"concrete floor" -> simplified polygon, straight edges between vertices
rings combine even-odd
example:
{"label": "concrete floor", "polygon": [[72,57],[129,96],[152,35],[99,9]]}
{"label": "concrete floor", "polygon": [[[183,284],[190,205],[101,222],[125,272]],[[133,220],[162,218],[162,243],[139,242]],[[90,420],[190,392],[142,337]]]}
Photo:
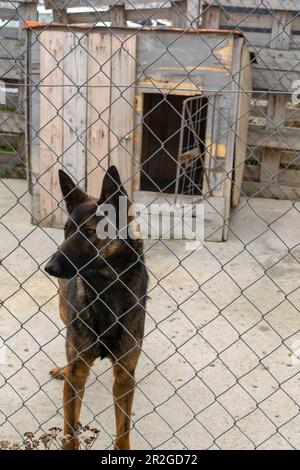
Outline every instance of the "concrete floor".
{"label": "concrete floor", "polygon": [[[291,352],[300,353],[300,247],[300,204],[281,201],[255,199],[250,202],[242,201],[232,218],[229,241],[225,243],[207,243],[203,249],[191,255],[185,251],[185,242],[173,241],[151,245],[148,241],[146,260],[151,277],[144,349],[137,371],[138,383],[134,405],[134,428],[132,432],[132,447],[138,449],[203,449],[300,448],[300,363]],[[0,355],[0,439],[19,440],[23,432],[62,426],[62,382],[50,379],[48,372],[54,366],[64,364],[64,328],[59,318],[55,283],[42,270],[43,263],[55,250],[63,235],[61,230],[43,230],[30,225],[29,200],[24,181],[0,180],[0,256],[3,261],[0,267],[0,335],[6,343],[6,358]],[[81,420],[83,424],[94,423],[101,431],[95,448],[111,448],[114,431],[113,406],[111,392],[112,376],[109,362],[98,361],[91,374],[84,401]]]}

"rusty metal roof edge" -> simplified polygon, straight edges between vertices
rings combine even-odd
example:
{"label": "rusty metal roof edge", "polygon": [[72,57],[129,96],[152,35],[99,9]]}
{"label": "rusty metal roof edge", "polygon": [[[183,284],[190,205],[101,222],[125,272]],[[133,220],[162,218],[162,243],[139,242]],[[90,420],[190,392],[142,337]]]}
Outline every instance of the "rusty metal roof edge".
{"label": "rusty metal roof edge", "polygon": [[23,26],[23,29],[48,29],[52,28],[56,29],[60,28],[68,30],[69,28],[81,30],[86,29],[104,29],[109,31],[111,29],[116,30],[122,30],[135,31],[139,33],[144,31],[148,32],[154,31],[167,32],[181,32],[189,34],[205,33],[210,34],[233,34],[239,36],[244,36],[242,32],[238,30],[222,29],[203,29],[199,28],[197,29],[193,28],[189,29],[177,28],[146,27],[138,29],[134,27],[117,27],[113,26],[108,28],[104,26],[92,26],[91,24],[81,23],[72,24],[56,23],[51,23],[31,21],[26,21]]}

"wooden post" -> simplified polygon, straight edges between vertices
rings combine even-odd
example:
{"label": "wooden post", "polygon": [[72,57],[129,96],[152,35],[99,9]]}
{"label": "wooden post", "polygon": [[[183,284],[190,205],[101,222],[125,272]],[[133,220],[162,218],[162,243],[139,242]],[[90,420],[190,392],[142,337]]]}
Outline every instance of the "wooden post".
{"label": "wooden post", "polygon": [[170,18],[172,23],[172,27],[174,28],[178,28],[182,29],[187,27],[186,10],[187,4],[187,0],[173,0],[175,1],[171,1],[171,9]]}
{"label": "wooden post", "polygon": [[70,3],[68,4],[67,0],[45,0],[45,8],[50,9],[52,10],[53,14],[53,19],[55,23],[63,23],[67,24],[68,22],[68,18],[67,11],[65,7],[65,5],[72,6],[72,2],[68,2]]}
{"label": "wooden post", "polygon": [[187,0],[186,3],[186,18],[187,26],[196,29],[199,27],[200,23],[200,0]]}
{"label": "wooden post", "polygon": [[[24,117],[25,125],[25,133],[20,134],[18,138],[18,152],[19,158],[26,164],[26,169],[27,179],[30,192],[32,187],[31,180],[31,175],[30,170],[31,166],[30,159],[30,123],[29,100],[29,80],[28,73],[23,72],[22,75],[22,81],[18,87],[18,112]],[[23,28],[27,21],[38,21],[38,0],[25,0],[18,8],[19,19],[20,21],[19,38],[26,41],[27,48],[27,53],[25,59],[25,65],[24,70],[27,71],[28,67],[28,38],[26,30]]]}
{"label": "wooden post", "polygon": [[111,26],[118,27],[126,27],[126,13],[125,6],[123,5],[116,5],[111,7],[110,11],[111,21]]}
{"label": "wooden post", "polygon": [[20,4],[17,10],[19,18],[20,24],[20,28],[19,37],[23,39],[24,38],[26,34],[23,29],[24,25],[27,21],[37,21],[38,17],[38,12],[37,8],[38,4],[38,0],[23,0],[25,1],[21,4]]}
{"label": "wooden post", "polygon": [[275,11],[273,18],[271,38],[272,41],[270,45],[271,48],[288,50],[290,45],[292,30],[291,32],[292,22],[293,16],[291,12],[285,11]]}
{"label": "wooden post", "polygon": [[203,6],[202,21],[201,27],[204,29],[219,29],[220,23],[220,7],[216,5],[208,5],[206,4]]}
{"label": "wooden post", "polygon": [[[274,130],[277,128],[283,127],[285,119],[286,113],[286,106],[288,99],[288,95],[279,94],[277,95],[271,95],[269,98],[267,113],[267,119],[266,128]],[[266,183],[270,182],[275,181],[280,169],[280,165],[281,151],[275,148],[264,148],[262,155],[262,165],[260,174],[260,178],[261,182]]]}

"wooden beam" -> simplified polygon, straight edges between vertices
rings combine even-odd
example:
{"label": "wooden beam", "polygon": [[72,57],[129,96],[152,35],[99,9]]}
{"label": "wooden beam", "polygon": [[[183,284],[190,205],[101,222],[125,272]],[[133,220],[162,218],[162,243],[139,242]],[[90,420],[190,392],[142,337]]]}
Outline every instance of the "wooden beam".
{"label": "wooden beam", "polygon": [[120,172],[121,180],[130,198],[131,196],[133,168],[133,138],[135,103],[135,89],[131,86],[136,81],[136,48],[137,36],[121,32],[118,37],[112,36],[111,81],[113,85],[111,91],[110,120],[109,126],[110,128],[110,154],[109,163],[117,166]]}
{"label": "wooden beam", "polygon": [[172,23],[172,27],[177,28],[185,28],[190,26],[188,24],[187,26],[186,12],[186,8],[187,4],[186,0],[175,0],[171,2],[171,14],[170,19]]}
{"label": "wooden beam", "polygon": [[87,91],[86,85],[87,79],[88,53],[87,54],[88,43],[88,39],[86,34],[79,32],[75,34],[72,32],[65,32],[64,39],[64,53],[63,65],[64,76],[63,117],[63,152],[62,159],[63,167],[77,184],[85,191],[86,163],[86,133]]}
{"label": "wooden beam", "polygon": [[62,167],[61,160],[63,153],[63,107],[64,103],[63,94],[63,87],[53,85],[64,83],[64,75],[62,69],[57,66],[58,62],[62,62],[64,55],[64,40],[65,36],[63,31],[57,31],[54,37],[51,31],[47,30],[41,34],[40,39],[42,46],[40,50],[40,77],[42,86],[40,97],[40,130],[38,135],[40,140],[39,178],[37,182],[39,185],[40,209],[41,225],[46,226],[58,227],[62,226],[62,211],[58,208],[58,204],[62,199],[58,178],[58,169]]}
{"label": "wooden beam", "polygon": [[[240,7],[252,9],[254,8],[259,9],[279,10],[292,11],[299,11],[300,9],[298,0],[262,0],[264,1],[258,0],[217,0],[219,4],[223,7],[236,7],[240,8]],[[216,2],[216,0],[205,0],[206,4],[214,5]]]}
{"label": "wooden beam", "polygon": [[105,172],[108,166],[109,154],[109,132],[111,80],[111,60],[112,53],[111,36],[108,31],[104,32],[92,31],[89,35],[88,77],[87,100],[87,186],[88,194],[98,198],[100,194],[100,190]]}
{"label": "wooden beam", "polygon": [[14,59],[0,59],[0,77],[1,79],[10,80],[21,80],[22,78],[22,71],[23,65],[21,61],[17,61]]}
{"label": "wooden beam", "polygon": [[273,18],[271,38],[272,41],[270,45],[271,48],[282,49],[289,49],[292,33],[292,25],[293,13],[286,11],[275,11]]}
{"label": "wooden beam", "polygon": [[200,16],[200,0],[186,0],[186,16],[187,26],[193,28],[198,28],[200,24],[201,19]]}
{"label": "wooden beam", "polygon": [[116,27],[125,27],[126,25],[126,13],[125,6],[123,5],[113,5],[110,10],[111,26]]}
{"label": "wooden beam", "polygon": [[258,182],[245,182],[244,180],[243,184],[242,189],[245,196],[250,197],[270,198],[273,199],[285,200],[289,199],[298,201],[300,198],[300,187],[292,187],[281,185],[277,183],[267,183],[269,184]]}
{"label": "wooden beam", "polygon": [[249,132],[248,145],[256,147],[279,148],[277,149],[300,151],[300,130],[293,128],[283,128],[278,130],[277,132],[273,129],[266,129],[261,126],[250,126]]}
{"label": "wooden beam", "polygon": [[205,5],[202,15],[202,22],[201,27],[205,29],[219,29],[220,23],[220,12],[221,10],[219,6],[215,5],[213,5],[209,6]]}
{"label": "wooden beam", "polygon": [[[106,7],[108,6],[110,7],[116,5],[116,3],[119,5],[126,5],[128,1],[124,0],[120,0],[117,2],[115,0],[58,0],[45,0],[45,7],[48,9],[52,9],[54,5],[58,9],[62,10],[66,8],[75,7],[90,7],[92,6],[96,8]],[[141,5],[144,9],[144,5],[152,4],[151,5],[153,8],[153,4],[157,4],[159,9],[159,5],[163,5],[167,2],[164,0],[131,0],[130,2],[134,7],[139,8]]]}
{"label": "wooden beam", "polygon": [[9,132],[13,134],[20,133],[24,132],[24,119],[17,111],[13,112],[1,112],[0,110],[0,126],[1,132]]}
{"label": "wooden beam", "polygon": [[[273,132],[277,129],[282,129],[285,121],[286,111],[286,106],[288,99],[288,95],[270,95],[269,98],[267,112],[266,128]],[[260,176],[260,180],[263,182],[276,181],[280,168],[281,151],[277,148],[265,148],[262,154],[262,163]]]}
{"label": "wooden beam", "polygon": [[[153,8],[145,9],[125,9],[127,21],[146,21],[149,19],[158,20],[165,19],[169,20],[171,16],[171,8],[161,8],[157,9]],[[70,24],[83,23],[90,23],[95,24],[99,22],[111,21],[111,10],[97,10],[99,11],[80,12],[68,13],[68,21]]]}
{"label": "wooden beam", "polygon": [[53,9],[53,19],[55,23],[69,24],[67,23],[69,22],[68,17],[67,10],[61,10]]}
{"label": "wooden beam", "polygon": [[28,21],[37,21],[38,17],[38,12],[37,8],[38,4],[38,0],[28,0],[20,5],[17,10],[17,12],[20,22],[20,37],[25,37],[25,32],[21,29],[25,22]]}

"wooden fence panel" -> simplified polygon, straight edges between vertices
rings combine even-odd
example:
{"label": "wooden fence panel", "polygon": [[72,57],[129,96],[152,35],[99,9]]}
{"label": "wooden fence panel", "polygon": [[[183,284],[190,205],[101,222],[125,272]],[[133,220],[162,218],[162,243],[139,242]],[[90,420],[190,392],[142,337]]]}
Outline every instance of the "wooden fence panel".
{"label": "wooden fence panel", "polygon": [[88,80],[87,111],[87,192],[95,197],[99,196],[104,174],[108,166],[109,142],[109,120],[111,65],[111,37],[109,33],[94,31],[89,34]]}
{"label": "wooden fence panel", "polygon": [[63,117],[64,121],[63,126],[63,152],[62,162],[65,169],[79,186],[85,189],[86,161],[86,104],[87,94],[86,90],[88,51],[87,53],[88,42],[87,35],[82,33],[66,32],[64,36],[64,57],[63,64],[64,80]]}
{"label": "wooden fence panel", "polygon": [[111,98],[110,141],[110,164],[114,164],[118,166],[122,182],[124,182],[127,191],[131,196],[132,184],[133,152],[133,139],[135,99],[135,89],[132,85],[136,82],[136,35],[130,35],[127,33],[121,33],[116,37],[112,36],[112,70],[111,75],[112,85]]}
{"label": "wooden fence panel", "polygon": [[62,166],[59,160],[63,153],[63,142],[62,138],[63,132],[63,84],[64,82],[63,71],[57,66],[63,58],[64,50],[64,31],[57,31],[55,36],[49,31],[44,31],[40,36],[41,47],[40,60],[40,71],[42,88],[40,87],[40,174],[38,181],[40,188],[40,209],[41,225],[60,226],[62,223],[62,211],[56,206],[62,199],[58,178],[58,169]]}

